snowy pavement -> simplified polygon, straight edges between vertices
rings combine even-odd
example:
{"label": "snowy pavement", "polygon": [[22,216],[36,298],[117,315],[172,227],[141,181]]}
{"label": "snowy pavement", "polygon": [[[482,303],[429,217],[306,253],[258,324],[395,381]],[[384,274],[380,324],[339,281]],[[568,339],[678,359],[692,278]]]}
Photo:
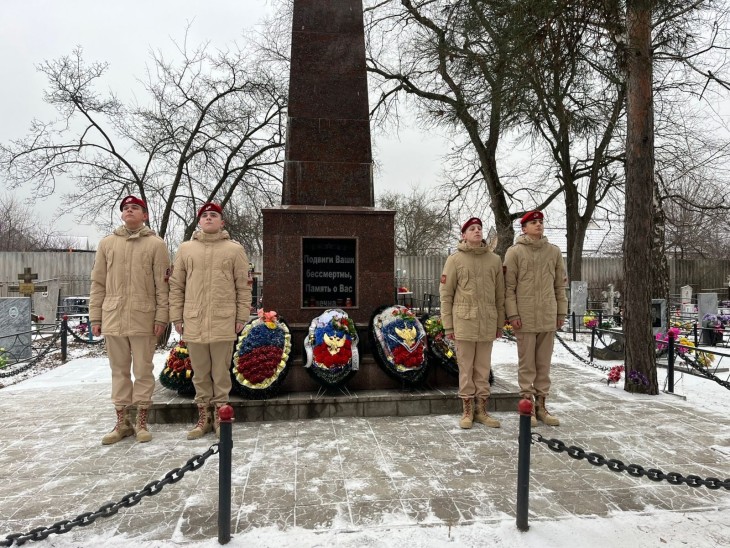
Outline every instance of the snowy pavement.
{"label": "snowy pavement", "polygon": [[[515,526],[518,414],[495,413],[503,428],[459,430],[456,416],[345,418],[233,424],[232,546],[574,546],[730,546],[730,491],[672,485],[618,473],[550,451],[543,443],[532,444],[529,533],[520,533]],[[139,445],[130,438],[112,446],[100,446],[100,439],[112,424],[109,371],[104,358],[81,358],[46,373],[0,390],[0,538],[96,509],[146,485],[210,447],[215,437],[186,441],[187,424],[152,425],[153,441]],[[537,427],[539,433],[628,464],[707,477],[730,478],[730,421],[727,410],[730,391],[706,379],[679,374],[675,392],[686,397],[632,395],[605,383],[606,374],[582,364],[556,343],[550,410],[561,419],[561,427]],[[40,546],[217,546],[217,459],[215,455],[199,470],[115,516],[42,542]],[[497,342],[492,359],[497,377],[516,378],[516,347],[511,342]],[[166,356],[159,353],[155,359],[159,370]],[[572,343],[580,355],[586,346]],[[667,373],[660,369],[660,386]]]}

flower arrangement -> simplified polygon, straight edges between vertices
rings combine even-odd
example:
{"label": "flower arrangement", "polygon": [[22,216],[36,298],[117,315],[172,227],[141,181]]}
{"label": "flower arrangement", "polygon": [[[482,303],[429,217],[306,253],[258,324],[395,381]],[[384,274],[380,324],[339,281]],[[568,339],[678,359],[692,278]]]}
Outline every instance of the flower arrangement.
{"label": "flower arrangement", "polygon": [[627,379],[630,384],[642,386],[649,386],[649,380],[645,374],[635,370],[629,372]]}
{"label": "flower arrangement", "polygon": [[611,383],[617,383],[620,381],[622,373],[625,371],[625,367],[622,365],[616,365],[611,368],[608,374],[607,383],[610,386]]}
{"label": "flower arrangement", "polygon": [[598,326],[598,320],[595,316],[589,315],[587,315],[583,317],[583,322],[585,327],[591,329]]}
{"label": "flower arrangement", "polygon": [[458,366],[454,341],[446,337],[444,328],[440,316],[436,315],[430,316],[426,315],[421,319],[427,336],[428,348],[430,356],[444,367],[449,374],[458,375]]}
{"label": "flower arrangement", "polygon": [[0,369],[7,367],[8,361],[6,351],[4,347],[0,347]]}
{"label": "flower arrangement", "polygon": [[159,375],[160,383],[166,388],[177,391],[181,396],[191,396],[195,394],[194,386],[192,382],[193,372],[188,350],[185,341],[181,340],[172,349],[169,354],[164,368]]}
{"label": "flower arrangement", "polygon": [[245,397],[253,399],[265,399],[275,394],[286,375],[291,354],[291,336],[287,324],[273,311],[266,312],[259,308],[256,318],[246,324],[238,338],[233,356],[232,373],[235,381],[233,387],[235,392]]}
{"label": "flower arrangement", "polygon": [[329,309],[311,321],[308,333],[304,340],[305,352],[307,356],[305,367],[318,381],[327,386],[336,386],[345,382],[359,369],[359,357],[357,346],[359,340],[354,322],[342,309]]}
{"label": "flower arrangement", "polygon": [[86,322],[82,322],[80,323],[73,328],[76,332],[76,333],[82,336],[86,335],[88,331],[88,323]]}
{"label": "flower arrangement", "polygon": [[412,311],[406,307],[397,305],[388,307],[381,307],[376,310],[371,319],[370,324],[371,346],[378,362],[389,374],[401,380],[411,383],[418,383],[425,374],[427,367],[427,361],[425,352],[426,342],[426,333],[423,326]]}

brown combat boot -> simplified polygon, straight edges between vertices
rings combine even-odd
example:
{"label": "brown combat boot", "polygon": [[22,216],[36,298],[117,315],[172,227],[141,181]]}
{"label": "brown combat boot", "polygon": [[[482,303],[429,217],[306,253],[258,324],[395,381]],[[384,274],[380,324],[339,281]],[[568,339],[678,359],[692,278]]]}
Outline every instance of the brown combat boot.
{"label": "brown combat boot", "polygon": [[202,437],[213,429],[211,422],[211,414],[209,413],[208,406],[203,404],[199,404],[197,405],[199,416],[198,420],[194,428],[187,433],[187,439],[190,440],[198,439]]}
{"label": "brown combat boot", "polygon": [[147,421],[148,409],[148,405],[137,405],[137,413],[135,426],[136,438],[137,442],[143,443],[151,441],[152,436],[148,429]]}
{"label": "brown combat boot", "polygon": [[463,414],[459,422],[460,428],[464,429],[468,429],[472,428],[474,416],[474,411],[473,400],[470,398],[462,398],[463,408]]}
{"label": "brown combat boot", "polygon": [[134,431],[129,416],[129,409],[125,406],[115,406],[116,416],[116,423],[114,429],[102,437],[102,445],[110,445],[116,443],[126,437],[133,435]]}
{"label": "brown combat boot", "polygon": [[476,408],[474,416],[474,422],[477,422],[491,428],[500,428],[501,424],[500,421],[494,418],[488,414],[487,410],[488,398],[477,398]]}
{"label": "brown combat boot", "polygon": [[536,407],[536,411],[537,419],[541,421],[545,424],[549,426],[559,426],[560,422],[558,418],[552,415],[547,409],[545,404],[546,396],[537,396]]}

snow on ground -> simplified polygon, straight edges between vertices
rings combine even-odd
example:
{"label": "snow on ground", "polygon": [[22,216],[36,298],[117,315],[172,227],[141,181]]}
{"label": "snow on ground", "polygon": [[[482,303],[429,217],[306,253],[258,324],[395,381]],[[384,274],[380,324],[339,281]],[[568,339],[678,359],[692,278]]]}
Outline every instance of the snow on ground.
{"label": "snow on ground", "polygon": [[[314,531],[292,526],[283,530],[271,527],[254,529],[232,538],[228,547],[265,547],[292,548],[333,546],[344,547],[380,547],[401,546],[428,548],[446,546],[479,546],[540,548],[571,546],[586,548],[611,547],[651,547],[656,546],[706,548],[730,545],[730,513],[726,506],[717,510],[700,512],[675,512],[656,509],[644,512],[619,512],[607,517],[573,517],[557,520],[531,520],[529,532],[520,532],[511,516],[496,524],[474,524],[449,527],[421,525],[388,527],[386,520],[384,525],[350,531]],[[730,426],[728,420],[729,391],[713,381],[677,372],[676,377],[675,395],[662,393],[655,397],[682,406],[697,406],[718,415],[718,428],[727,433],[728,445],[714,448],[724,454],[730,444]],[[68,534],[50,537],[40,546],[67,547],[85,546],[167,548],[186,546],[197,548],[212,548],[219,545],[215,538],[201,542],[163,541],[121,536],[108,537],[93,528],[77,529]],[[84,362],[86,377],[69,379],[61,370],[51,371],[13,385],[12,391],[55,389],[69,382],[80,383],[108,382],[108,367],[105,357],[97,356],[75,358]],[[554,357],[555,367],[581,368],[596,381],[586,385],[598,392],[611,391],[612,395],[629,400],[636,397],[623,391],[622,384],[607,386],[606,373],[583,364],[556,341]],[[493,363],[515,362],[515,343],[500,342],[494,345]],[[585,339],[574,343],[566,333],[562,338],[580,355],[587,355]],[[167,351],[159,351],[155,357],[156,372],[161,370]],[[666,369],[659,368],[658,373],[660,388],[665,384]],[[728,372],[719,372],[718,376],[725,381],[728,377]],[[722,367],[730,367],[730,358],[725,358]],[[621,362],[602,362],[610,366]]]}

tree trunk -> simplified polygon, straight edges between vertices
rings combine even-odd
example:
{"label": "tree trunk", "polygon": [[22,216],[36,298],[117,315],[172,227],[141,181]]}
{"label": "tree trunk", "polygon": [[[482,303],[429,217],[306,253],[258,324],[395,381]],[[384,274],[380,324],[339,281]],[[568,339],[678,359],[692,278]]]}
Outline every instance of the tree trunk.
{"label": "tree trunk", "polygon": [[[625,391],[652,394],[658,394],[654,345],[651,324],[651,276],[646,275],[647,266],[652,264],[653,231],[654,165],[651,32],[652,0],[628,0],[627,5],[627,21],[628,41],[626,181],[624,251],[624,270],[626,369]],[[649,384],[631,382],[637,376]]]}
{"label": "tree trunk", "polygon": [[666,305],[665,316],[664,320],[667,326],[670,326],[671,311],[670,304],[669,269],[666,253],[665,243],[666,219],[658,186],[656,179],[655,182],[653,208],[653,242],[651,271],[652,275],[652,296],[655,298],[665,299]]}

